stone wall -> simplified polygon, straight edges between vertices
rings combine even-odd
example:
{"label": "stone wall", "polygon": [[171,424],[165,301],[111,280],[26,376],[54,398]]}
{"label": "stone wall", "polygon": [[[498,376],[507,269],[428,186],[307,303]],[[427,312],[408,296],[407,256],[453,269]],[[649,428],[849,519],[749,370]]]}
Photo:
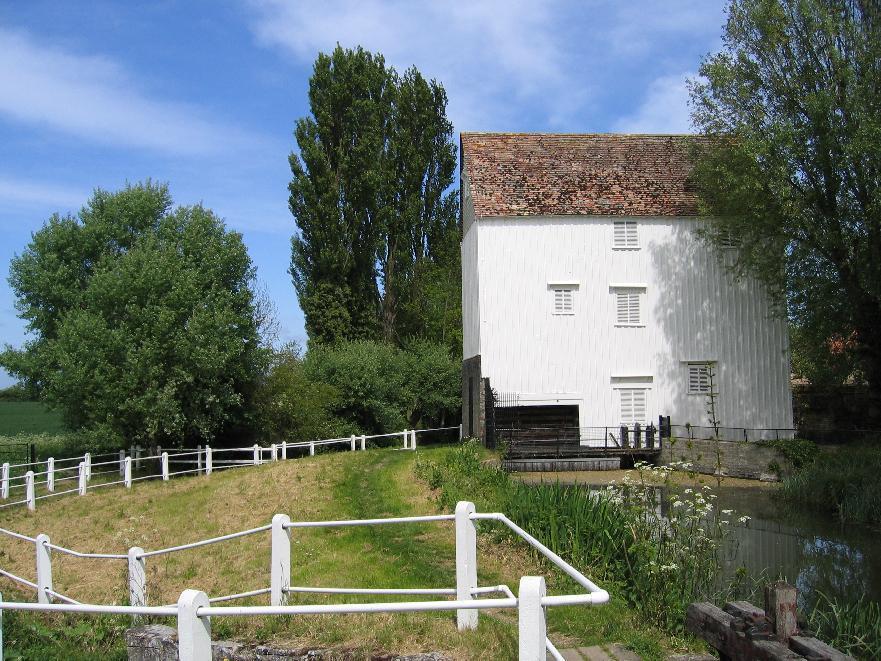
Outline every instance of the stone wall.
{"label": "stone wall", "polygon": [[715,475],[720,466],[719,472],[724,476],[771,481],[777,481],[790,470],[789,462],[774,448],[760,442],[735,442],[704,440],[691,440],[687,438],[664,439],[664,444],[659,460],[662,465],[683,461],[692,464],[692,469],[701,474]]}

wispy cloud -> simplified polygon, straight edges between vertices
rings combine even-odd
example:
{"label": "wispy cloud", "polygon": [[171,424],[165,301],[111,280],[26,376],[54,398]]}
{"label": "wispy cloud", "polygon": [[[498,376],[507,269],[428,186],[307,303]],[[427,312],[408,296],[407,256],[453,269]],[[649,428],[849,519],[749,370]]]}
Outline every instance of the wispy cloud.
{"label": "wispy cloud", "polygon": [[48,209],[54,209],[63,212],[78,210],[86,201],[90,191],[49,183],[10,177],[0,175],[0,212],[25,208]]}
{"label": "wispy cloud", "polygon": [[692,46],[698,37],[701,51],[707,50],[721,23],[721,7],[715,3],[672,0],[660,12],[654,0],[636,0],[626,3],[572,0],[472,0],[456,3],[414,3],[403,0],[327,0],[321,3],[288,2],[284,0],[245,0],[253,14],[252,28],[260,43],[280,49],[300,62],[311,62],[319,51],[329,52],[336,44],[382,52],[390,63],[400,69],[415,64],[424,74],[444,82],[450,101],[449,113],[458,130],[512,130],[537,125],[556,130],[607,130],[616,122],[607,115],[621,87],[645,85],[651,78],[696,66],[695,57],[674,46],[686,39]]}
{"label": "wispy cloud", "polygon": [[141,89],[125,69],[108,58],[69,52],[55,47],[26,33],[0,28],[0,114],[19,122],[39,127],[46,127],[102,143],[118,146],[145,148],[173,154],[208,154],[248,142],[250,138],[238,129],[223,122],[206,119],[204,109],[151,96]]}
{"label": "wispy cloud", "polygon": [[639,108],[633,113],[618,120],[613,128],[617,131],[628,133],[686,133],[691,131],[690,111],[688,105],[688,93],[687,80],[695,75],[691,73],[685,73],[680,75],[664,76],[657,78],[650,84]]}

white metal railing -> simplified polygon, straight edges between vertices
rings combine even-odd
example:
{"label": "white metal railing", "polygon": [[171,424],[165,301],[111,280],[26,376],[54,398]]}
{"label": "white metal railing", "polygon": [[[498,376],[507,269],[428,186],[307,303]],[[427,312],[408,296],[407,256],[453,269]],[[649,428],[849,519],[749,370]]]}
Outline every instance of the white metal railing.
{"label": "white metal railing", "polygon": [[[461,501],[452,514],[327,521],[293,521],[285,514],[275,514],[269,524],[212,538],[150,551],[135,546],[126,553],[84,553],[53,544],[45,533],[32,537],[0,527],[0,534],[34,544],[36,551],[36,583],[1,569],[0,575],[36,591],[37,603],[0,601],[0,609],[95,614],[122,614],[177,618],[180,659],[185,661],[212,658],[210,617],[288,616],[314,614],[439,611],[456,611],[458,630],[477,628],[480,609],[518,609],[519,659],[544,660],[548,652],[556,659],[563,658],[547,637],[545,611],[547,607],[567,605],[599,605],[608,601],[610,595],[502,513],[477,513],[473,502]],[[374,588],[290,586],[291,545],[290,530],[298,528],[363,526],[452,522],[455,526],[455,588]],[[147,606],[147,558],[193,549],[265,532],[270,532],[270,586],[212,598],[202,591],[187,589],[182,592],[176,605]],[[507,585],[479,586],[477,566],[477,521],[493,521],[505,526],[584,589],[585,593],[547,596],[543,576],[525,576],[521,578],[517,596]],[[88,559],[128,561],[129,606],[84,604],[53,589],[51,551]],[[416,595],[454,598],[411,601],[289,605],[287,596],[296,593],[375,595]],[[269,606],[216,606],[212,604],[260,596],[269,593]],[[481,597],[492,593],[502,593],[500,598]]]}
{"label": "white metal railing", "polygon": [[[128,456],[124,450],[93,456],[89,453],[77,457],[58,459],[50,457],[44,462],[14,464],[2,463],[0,474],[0,509],[25,504],[29,510],[35,510],[37,500],[75,493],[86,495],[89,489],[120,485],[131,488],[133,482],[152,479],[167,481],[174,476],[197,474],[209,475],[216,470],[258,465],[271,461],[288,460],[288,450],[307,449],[310,456],[314,456],[317,448],[334,445],[348,445],[351,451],[366,450],[368,440],[383,438],[401,437],[405,450],[416,450],[418,433],[458,429],[461,440],[461,426],[414,430],[374,435],[352,435],[345,437],[291,443],[285,442],[262,446],[258,444],[246,447],[228,448],[213,448],[208,445],[169,451],[157,448],[154,454],[145,454],[145,449],[137,445],[131,447]],[[140,470],[142,462],[158,460],[160,473],[132,477],[132,472]],[[114,480],[105,477],[102,482],[91,483],[93,477],[118,474],[120,479]],[[248,459],[232,458],[226,453],[247,453]],[[74,481],[76,487],[57,489],[60,484]],[[40,464],[45,464],[45,470],[32,470]],[[17,475],[13,474],[15,469],[29,469]],[[173,471],[172,466],[193,466]],[[42,487],[45,492],[38,495],[37,487]],[[10,500],[13,491],[16,497]]]}

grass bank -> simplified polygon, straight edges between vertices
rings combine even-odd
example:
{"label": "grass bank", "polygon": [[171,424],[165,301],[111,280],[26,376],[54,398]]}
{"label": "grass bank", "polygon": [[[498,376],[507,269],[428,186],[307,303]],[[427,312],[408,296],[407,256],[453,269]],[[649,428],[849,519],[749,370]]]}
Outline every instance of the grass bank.
{"label": "grass bank", "polygon": [[861,445],[857,446],[844,446],[834,450],[825,450],[782,482],[781,496],[795,505],[834,516],[844,523],[881,525],[881,448],[877,445]]}
{"label": "grass bank", "polygon": [[[116,488],[42,502],[35,515],[19,509],[0,512],[0,526],[32,535],[45,531],[55,543],[83,551],[125,552],[131,545],[154,549],[266,524],[274,513],[285,512],[296,520],[339,519],[423,514],[437,511],[436,494],[415,475],[415,460],[442,461],[450,450],[439,448],[410,453],[385,450],[330,454],[197,477],[136,484],[132,491]],[[362,659],[374,654],[439,651],[454,659],[516,657],[517,635],[516,614],[510,611],[482,612],[477,631],[457,633],[453,614],[441,613],[306,616],[301,618],[213,619],[214,637],[282,643],[301,648],[332,648]],[[388,587],[454,587],[454,531],[451,522],[419,525],[295,530],[292,541],[292,585],[311,586]],[[174,603],[183,589],[195,586],[214,596],[269,586],[269,533],[148,560],[148,601],[153,604]],[[39,615],[7,614],[4,620],[5,648],[26,658],[124,658],[121,635],[128,622],[119,618],[56,618]],[[606,607],[553,608],[548,613],[552,638],[562,647],[621,641],[647,658],[662,658],[667,650],[688,650],[689,643],[645,623],[619,596]],[[127,602],[125,562],[85,560],[53,554],[54,589],[83,602]],[[549,571],[520,544],[494,535],[479,537],[479,576],[481,585],[506,583],[515,589],[522,574],[546,574],[550,593],[571,590],[571,582]],[[33,580],[33,545],[2,536],[0,540],[0,567]],[[366,600],[362,597],[299,595],[293,603],[324,603]],[[34,596],[3,580],[3,598],[32,600]],[[240,602],[254,604],[267,603],[264,597]]]}

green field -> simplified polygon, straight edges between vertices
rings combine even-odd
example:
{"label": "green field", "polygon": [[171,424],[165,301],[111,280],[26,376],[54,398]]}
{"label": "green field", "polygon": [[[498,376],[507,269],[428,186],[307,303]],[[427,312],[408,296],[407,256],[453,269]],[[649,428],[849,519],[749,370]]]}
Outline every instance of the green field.
{"label": "green field", "polygon": [[0,401],[0,437],[6,437],[30,434],[60,434],[66,431],[59,412],[50,410],[47,406],[40,402]]}

